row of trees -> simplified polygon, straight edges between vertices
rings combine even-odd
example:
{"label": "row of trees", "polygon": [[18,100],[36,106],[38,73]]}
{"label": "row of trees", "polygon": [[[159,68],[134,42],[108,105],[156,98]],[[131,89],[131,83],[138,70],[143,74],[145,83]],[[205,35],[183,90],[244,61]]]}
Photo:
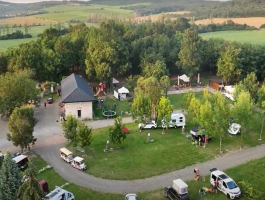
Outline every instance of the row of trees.
{"label": "row of trees", "polygon": [[0,167],[0,199],[3,200],[41,200],[45,195],[41,187],[38,182],[37,175],[38,173],[36,169],[32,163],[30,161],[28,167],[24,173],[24,178],[17,165],[12,159],[12,156],[8,151]]}

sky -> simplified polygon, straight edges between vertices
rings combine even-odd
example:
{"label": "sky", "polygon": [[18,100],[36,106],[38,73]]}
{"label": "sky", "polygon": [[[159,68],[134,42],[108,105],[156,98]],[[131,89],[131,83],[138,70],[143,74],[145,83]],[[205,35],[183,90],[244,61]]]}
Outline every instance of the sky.
{"label": "sky", "polygon": [[[42,2],[47,1],[45,2],[50,1],[52,1],[50,0],[0,0],[3,1],[13,3],[29,3]],[[53,1],[62,1],[64,0],[51,0]],[[88,0],[78,0],[81,1],[90,1]]]}

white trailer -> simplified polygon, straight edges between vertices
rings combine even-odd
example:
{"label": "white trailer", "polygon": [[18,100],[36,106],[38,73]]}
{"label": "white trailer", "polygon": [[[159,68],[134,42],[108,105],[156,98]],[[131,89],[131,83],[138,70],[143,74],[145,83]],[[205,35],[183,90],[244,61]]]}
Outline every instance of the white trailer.
{"label": "white trailer", "polygon": [[61,157],[65,162],[70,163],[73,161],[73,153],[67,149],[65,148],[61,148],[60,151],[61,153]]}
{"label": "white trailer", "polygon": [[87,169],[86,165],[84,163],[84,159],[80,157],[75,157],[71,163],[71,164],[73,167],[83,171]]}
{"label": "white trailer", "polygon": [[168,127],[173,128],[171,127],[178,128],[176,127],[181,127],[185,126],[185,118],[184,114],[180,113],[172,113],[171,116],[171,118],[168,124]]}
{"label": "white trailer", "polygon": [[45,196],[44,200],[75,200],[75,198],[73,194],[74,193],[72,193],[61,188],[56,186],[56,189],[55,189]]}

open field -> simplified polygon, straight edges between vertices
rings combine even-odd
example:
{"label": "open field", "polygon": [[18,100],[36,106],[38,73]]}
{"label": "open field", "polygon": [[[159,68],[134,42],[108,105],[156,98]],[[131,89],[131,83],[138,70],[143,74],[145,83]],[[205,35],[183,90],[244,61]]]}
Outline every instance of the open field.
{"label": "open field", "polygon": [[[27,43],[29,42],[37,39],[37,35],[41,33],[50,26],[32,26],[34,27],[29,27],[28,30],[29,34],[30,34],[34,37],[30,38],[20,39],[4,40],[0,40],[0,52],[2,52],[6,50],[11,47],[16,47],[23,43]],[[14,32],[16,30],[21,30],[24,34],[24,27],[17,27],[19,28],[14,28]]]}
{"label": "open field", "polygon": [[35,18],[37,17],[28,16],[30,17],[16,17],[12,18],[0,19],[0,26],[2,26],[9,25],[10,27],[16,24],[17,26],[21,25],[22,26],[27,23],[28,26],[35,25],[33,24],[50,25],[51,23],[51,21],[40,18]]}
{"label": "open field", "polygon": [[[265,17],[249,17],[247,18],[229,18],[229,20],[231,20],[236,23],[241,24],[246,24],[250,26],[253,26],[258,28],[263,24],[265,24]],[[223,23],[227,21],[227,18],[213,18],[213,23]],[[205,19],[203,20],[198,20],[194,22],[197,24],[209,24],[211,23],[210,19]]]}
{"label": "open field", "polygon": [[245,43],[249,43],[261,45],[265,45],[265,41],[264,37],[265,31],[263,28],[262,30],[246,31],[225,31],[213,32],[198,34],[202,37],[206,39],[213,38],[221,38],[230,41],[235,41]]}
{"label": "open field", "polygon": [[[238,183],[243,180],[247,181],[255,187],[261,191],[264,191],[264,186],[265,182],[263,177],[265,176],[265,171],[263,165],[265,161],[265,158],[261,158],[236,167],[225,171],[231,177]],[[70,183],[65,189],[73,193],[76,199],[88,200],[91,199],[104,200],[106,199],[111,200],[115,200],[124,199],[124,195],[112,194],[103,193],[91,190],[87,188],[80,187],[74,184]],[[49,185],[49,189],[52,190],[57,186],[60,186],[68,182],[61,177],[53,169],[49,169],[42,172],[38,175],[38,179],[43,179],[47,181]],[[189,194],[191,199],[199,199],[198,190],[203,187],[207,187],[210,188],[211,186],[209,182],[209,176],[207,176],[203,182],[203,179],[196,181],[188,181],[187,183],[189,187]],[[163,200],[165,199],[163,191],[163,187],[161,189],[153,191],[148,191],[141,193],[137,193],[139,199],[152,200],[154,199],[159,200]],[[38,156],[31,153],[30,159],[38,170],[43,168],[48,164]],[[228,198],[220,192],[216,194],[207,194],[204,196],[204,200],[225,200]],[[247,197],[242,197],[241,200],[247,200]],[[176,177],[172,177],[172,181],[173,179]],[[192,171],[191,176],[192,178]]]}

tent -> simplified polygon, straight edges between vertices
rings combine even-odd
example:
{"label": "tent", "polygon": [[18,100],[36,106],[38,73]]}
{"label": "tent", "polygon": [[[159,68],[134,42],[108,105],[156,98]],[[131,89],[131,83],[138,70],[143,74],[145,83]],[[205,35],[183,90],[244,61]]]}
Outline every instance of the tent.
{"label": "tent", "polygon": [[179,84],[179,79],[183,80],[185,82],[190,82],[190,78],[188,77],[184,74],[182,76],[178,76],[178,86]]}
{"label": "tent", "polygon": [[119,83],[120,82],[116,79],[114,77],[112,83],[115,84]]}
{"label": "tent", "polygon": [[127,98],[127,94],[129,94],[129,90],[127,88],[123,87],[117,90],[114,90],[114,95],[118,100],[118,96],[120,95],[120,99],[126,99]]}
{"label": "tent", "polygon": [[200,126],[198,125],[197,125],[193,127],[190,131],[191,134],[195,136],[199,135],[199,130]]}
{"label": "tent", "polygon": [[127,88],[123,87],[119,89],[118,88],[118,93],[123,94],[128,94],[129,92],[129,90]]}
{"label": "tent", "polygon": [[122,130],[122,132],[126,132],[124,133],[129,134],[129,131],[125,126]]}

